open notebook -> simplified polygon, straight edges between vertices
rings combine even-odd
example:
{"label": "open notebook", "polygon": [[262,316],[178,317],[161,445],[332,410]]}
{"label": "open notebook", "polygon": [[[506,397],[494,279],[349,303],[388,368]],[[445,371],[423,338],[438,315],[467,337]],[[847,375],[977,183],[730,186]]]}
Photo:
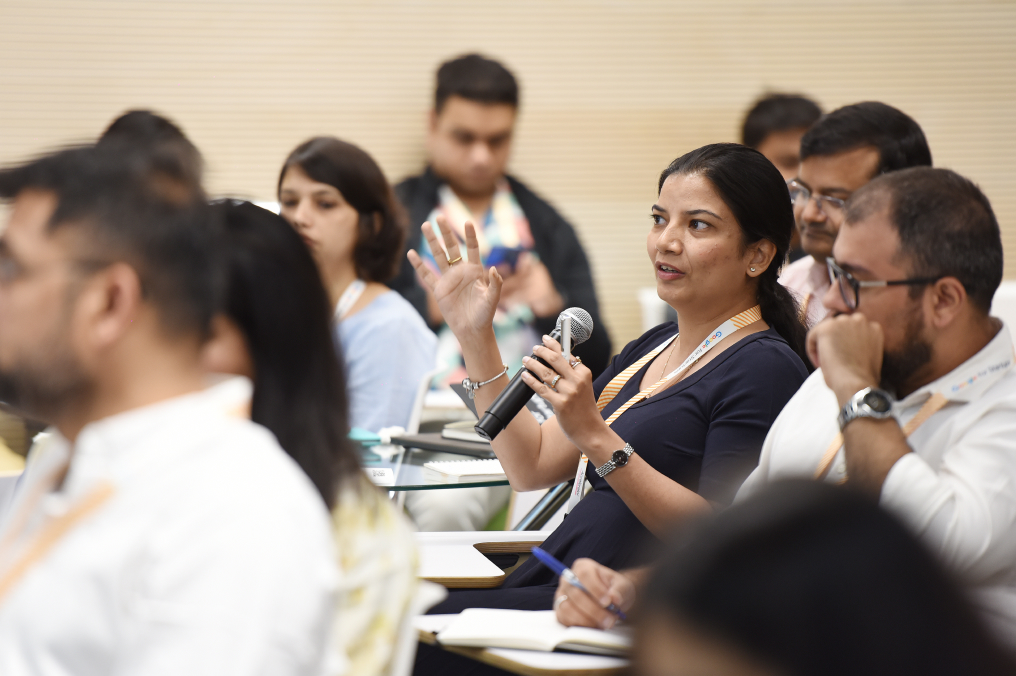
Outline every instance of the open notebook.
{"label": "open notebook", "polygon": [[473,608],[464,610],[435,636],[440,644],[449,646],[509,648],[550,652],[557,650],[581,652],[602,655],[624,655],[631,647],[631,633],[625,628],[615,628],[607,631],[581,627],[565,627],[558,622],[553,611],[535,611]]}
{"label": "open notebook", "polygon": [[505,480],[506,476],[498,459],[475,459],[473,460],[449,461],[429,461],[424,463],[424,475],[431,479],[449,483],[491,481]]}

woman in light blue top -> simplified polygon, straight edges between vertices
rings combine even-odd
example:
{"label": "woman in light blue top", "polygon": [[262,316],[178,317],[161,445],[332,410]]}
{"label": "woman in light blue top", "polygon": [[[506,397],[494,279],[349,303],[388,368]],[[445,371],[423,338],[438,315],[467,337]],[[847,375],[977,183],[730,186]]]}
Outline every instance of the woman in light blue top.
{"label": "woman in light blue top", "polygon": [[297,147],[287,158],[280,173],[278,192],[282,216],[289,221],[311,249],[334,309],[333,322],[347,377],[351,426],[376,431],[383,427],[407,425],[418,385],[435,364],[437,340],[413,306],[383,284],[397,272],[406,231],[405,217],[379,167],[367,153],[351,144],[329,137],[315,137]]}

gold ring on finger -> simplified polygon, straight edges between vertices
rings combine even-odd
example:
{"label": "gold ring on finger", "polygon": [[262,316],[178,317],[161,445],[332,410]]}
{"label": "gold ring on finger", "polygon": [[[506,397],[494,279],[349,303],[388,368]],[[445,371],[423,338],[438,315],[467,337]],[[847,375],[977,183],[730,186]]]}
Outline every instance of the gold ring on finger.
{"label": "gold ring on finger", "polygon": [[556,375],[553,379],[549,385],[549,387],[553,389],[561,378],[561,376],[560,375]]}
{"label": "gold ring on finger", "polygon": [[449,266],[453,265],[461,261],[462,260],[462,256],[460,255],[454,259],[450,259],[447,261]]}
{"label": "gold ring on finger", "polygon": [[569,362],[569,364],[573,369],[577,367],[578,365],[582,363],[581,358],[576,356],[574,359]]}

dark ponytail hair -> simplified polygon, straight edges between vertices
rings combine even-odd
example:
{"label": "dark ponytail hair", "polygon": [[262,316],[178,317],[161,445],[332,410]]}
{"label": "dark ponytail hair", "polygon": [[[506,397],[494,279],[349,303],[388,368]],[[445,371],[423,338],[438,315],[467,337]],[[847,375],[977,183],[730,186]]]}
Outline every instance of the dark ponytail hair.
{"label": "dark ponytail hair", "polygon": [[228,292],[223,312],[242,330],[253,364],[255,376],[250,419],[272,432],[285,452],[290,455],[309,477],[330,510],[341,490],[358,490],[359,460],[348,437],[347,400],[342,365],[336,354],[330,327],[331,307],[312,255],[295,230],[280,216],[249,203],[223,200],[214,205],[225,227]]}
{"label": "dark ponytail hair", "polygon": [[745,248],[764,239],[775,244],[776,253],[771,264],[758,278],[757,296],[763,319],[783,337],[806,365],[810,364],[805,349],[806,328],[801,321],[799,305],[790,292],[778,282],[779,269],[787,254],[795,222],[788,189],[782,176],[772,163],[756,150],[735,143],[721,143],[704,146],[673,161],[660,175],[658,192],[671,175],[700,174],[710,181],[737,220],[742,232],[742,242]]}

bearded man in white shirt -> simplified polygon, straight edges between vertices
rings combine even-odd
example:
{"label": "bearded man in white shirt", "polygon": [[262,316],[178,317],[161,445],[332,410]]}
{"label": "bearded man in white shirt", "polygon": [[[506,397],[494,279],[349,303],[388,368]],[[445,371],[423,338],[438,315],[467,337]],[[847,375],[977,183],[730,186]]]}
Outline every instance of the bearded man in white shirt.
{"label": "bearded man in white shirt", "polygon": [[0,529],[0,673],[56,675],[121,674],[313,674],[322,672],[337,575],[327,511],[313,485],[266,431],[227,409],[213,387],[207,390],[200,355],[221,290],[217,228],[201,190],[171,158],[154,158],[114,144],[110,147],[67,150],[0,173],[0,196],[13,200],[8,225],[0,240],[0,398],[53,425],[50,441],[32,451],[23,484]]}
{"label": "bearded man in white shirt", "polygon": [[739,500],[772,481],[790,477],[810,477],[847,484],[870,495],[912,527],[926,545],[970,585],[987,620],[1010,645],[1016,646],[1016,374],[1012,333],[988,311],[1003,270],[999,228],[988,200],[973,183],[946,169],[912,168],[878,177],[850,199],[829,266],[836,280],[822,300],[833,315],[810,331],[807,349],[817,369],[783,410],[766,437],[759,466],[740,489]]}
{"label": "bearded man in white shirt", "polygon": [[810,328],[829,314],[822,301],[829,286],[829,277],[825,266],[844,217],[846,200],[875,176],[906,168],[932,165],[931,153],[924,134],[918,123],[901,111],[881,102],[864,102],[842,107],[820,118],[802,137],[797,175],[787,183],[805,256],[783,268],[779,281],[794,292],[801,304],[802,320]]}

